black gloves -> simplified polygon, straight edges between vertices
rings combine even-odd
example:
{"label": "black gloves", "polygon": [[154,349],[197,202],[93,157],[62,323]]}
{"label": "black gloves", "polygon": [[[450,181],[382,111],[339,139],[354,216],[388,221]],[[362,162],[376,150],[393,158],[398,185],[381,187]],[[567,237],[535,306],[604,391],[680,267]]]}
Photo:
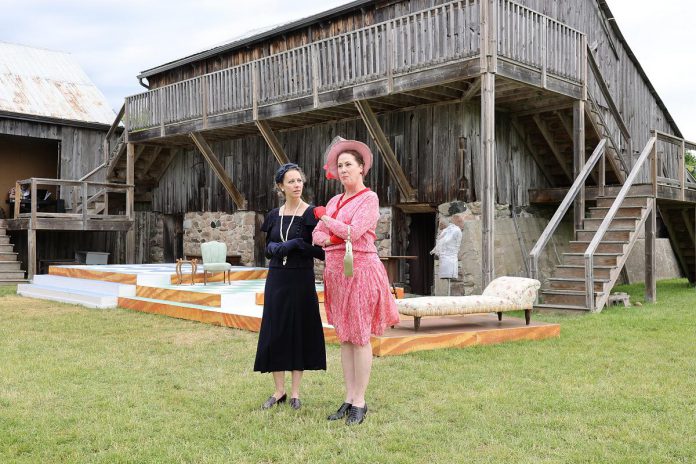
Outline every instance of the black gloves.
{"label": "black gloves", "polygon": [[291,251],[297,249],[301,250],[305,250],[307,245],[302,238],[297,238],[282,242],[269,242],[266,251],[267,257],[284,257],[288,255]]}

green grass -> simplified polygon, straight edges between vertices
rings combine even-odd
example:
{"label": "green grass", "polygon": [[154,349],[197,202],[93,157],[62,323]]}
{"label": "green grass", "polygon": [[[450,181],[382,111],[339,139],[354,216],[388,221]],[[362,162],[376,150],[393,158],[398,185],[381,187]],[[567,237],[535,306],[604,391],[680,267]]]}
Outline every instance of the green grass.
{"label": "green grass", "polygon": [[[249,462],[424,463],[455,462],[528,463],[585,462],[694,462],[696,458],[696,291],[680,280],[658,283],[658,304],[627,308],[610,308],[599,314],[583,316],[538,316],[563,325],[560,339],[464,349],[423,352],[397,357],[376,358],[368,398],[370,412],[364,425],[349,428],[341,423],[328,423],[324,417],[343,400],[338,347],[328,346],[328,372],[308,372],[302,393],[303,409],[296,413],[286,406],[263,412],[258,407],[273,390],[270,376],[252,372],[256,334],[123,310],[95,310],[17,297],[11,288],[0,288],[0,462]],[[641,301],[642,286],[622,287]]]}

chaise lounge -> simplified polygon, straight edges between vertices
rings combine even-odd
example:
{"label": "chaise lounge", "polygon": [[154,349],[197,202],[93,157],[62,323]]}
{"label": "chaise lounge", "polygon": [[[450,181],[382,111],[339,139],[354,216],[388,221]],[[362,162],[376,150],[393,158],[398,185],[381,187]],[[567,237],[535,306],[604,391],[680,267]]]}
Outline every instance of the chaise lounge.
{"label": "chaise lounge", "polygon": [[536,300],[540,282],[534,279],[504,276],[494,279],[485,289],[482,295],[454,296],[432,296],[401,299],[396,301],[400,314],[414,316],[414,330],[418,330],[420,326],[420,318],[426,316],[444,316],[489,313],[498,313],[498,321],[502,320],[502,313],[508,311],[525,310],[525,323],[529,326],[531,310]]}

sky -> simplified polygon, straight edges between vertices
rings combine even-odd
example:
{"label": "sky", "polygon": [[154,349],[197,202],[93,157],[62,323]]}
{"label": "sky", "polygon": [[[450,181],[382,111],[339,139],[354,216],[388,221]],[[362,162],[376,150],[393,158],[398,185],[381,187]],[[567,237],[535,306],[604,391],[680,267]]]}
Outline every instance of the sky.
{"label": "sky", "polygon": [[[143,0],[0,0],[0,41],[70,52],[105,95],[114,109],[119,109],[125,96],[143,92],[135,76],[142,71],[226,42],[251,30],[277,25],[314,14],[348,2],[344,0],[189,0]],[[693,46],[696,14],[696,2],[683,0],[662,0],[658,3],[645,0],[607,0],[626,39],[684,136],[696,141],[696,50]]]}

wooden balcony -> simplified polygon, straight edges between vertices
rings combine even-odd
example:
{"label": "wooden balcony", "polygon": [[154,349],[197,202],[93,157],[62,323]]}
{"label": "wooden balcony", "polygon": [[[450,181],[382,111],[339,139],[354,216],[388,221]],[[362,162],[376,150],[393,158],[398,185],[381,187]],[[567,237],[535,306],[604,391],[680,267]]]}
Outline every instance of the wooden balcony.
{"label": "wooden balcony", "polygon": [[277,129],[296,127],[357,115],[353,102],[370,99],[377,111],[415,106],[429,102],[471,98],[478,91],[475,80],[481,73],[481,57],[482,25],[491,20],[497,30],[495,69],[502,82],[510,82],[543,90],[549,98],[583,99],[587,79],[586,38],[582,33],[555,20],[509,0],[495,0],[490,3],[498,6],[489,13],[487,0],[459,0],[356,30],[256,60],[128,97],[125,112],[127,140],[134,143],[166,138],[178,138],[191,132],[206,131],[211,135],[232,136],[256,132],[255,121],[272,120]]}

